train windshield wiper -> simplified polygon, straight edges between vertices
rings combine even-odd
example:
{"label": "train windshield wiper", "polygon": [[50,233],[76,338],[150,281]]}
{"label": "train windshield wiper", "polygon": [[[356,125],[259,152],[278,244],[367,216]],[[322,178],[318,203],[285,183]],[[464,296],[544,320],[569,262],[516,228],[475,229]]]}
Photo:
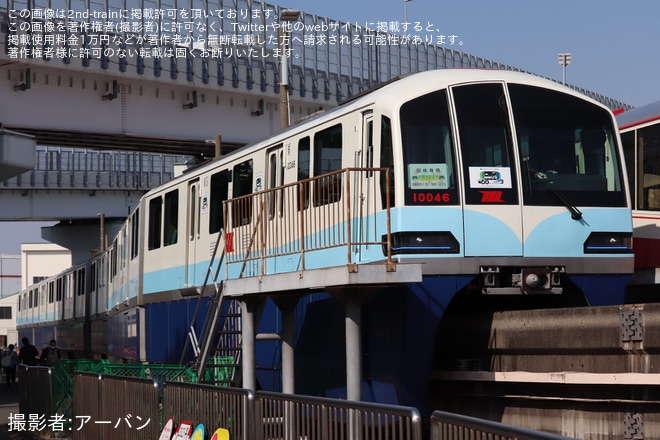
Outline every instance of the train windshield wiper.
{"label": "train windshield wiper", "polygon": [[574,220],[578,220],[582,219],[582,214],[580,210],[573,204],[562,194],[554,187],[553,182],[549,180],[547,175],[545,173],[537,171],[529,167],[529,172],[534,178],[536,182],[548,188],[562,203],[568,210],[571,214],[571,218]]}

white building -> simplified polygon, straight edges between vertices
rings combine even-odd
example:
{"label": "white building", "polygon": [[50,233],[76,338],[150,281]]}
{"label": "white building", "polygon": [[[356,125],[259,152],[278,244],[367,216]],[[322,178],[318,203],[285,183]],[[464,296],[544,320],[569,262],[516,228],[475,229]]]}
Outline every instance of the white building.
{"label": "white building", "polygon": [[0,254],[0,347],[5,347],[10,344],[20,347],[16,325],[16,318],[18,310],[18,293],[23,289],[43,279],[56,274],[71,266],[71,255],[69,250],[58,245],[47,243],[36,243],[34,244],[22,244],[21,249],[21,255]]}
{"label": "white building", "polygon": [[22,281],[21,290],[44,279],[61,272],[68,268],[72,265],[71,253],[68,249],[52,243],[32,243],[30,244],[21,244],[21,269]]}

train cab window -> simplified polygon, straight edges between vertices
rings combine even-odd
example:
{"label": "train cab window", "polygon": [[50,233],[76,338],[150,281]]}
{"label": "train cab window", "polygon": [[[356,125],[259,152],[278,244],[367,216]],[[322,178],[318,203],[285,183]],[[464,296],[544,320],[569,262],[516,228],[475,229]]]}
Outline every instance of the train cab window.
{"label": "train cab window", "polygon": [[[318,132],[314,136],[314,176],[320,176],[341,169],[342,161],[342,125],[338,124]],[[341,199],[342,186],[340,174],[333,174],[330,176],[324,177],[315,181],[314,205],[317,206],[336,202]]]}
{"label": "train cab window", "polygon": [[[210,187],[210,206],[208,206],[209,212],[209,233],[218,233],[223,226],[224,219],[223,208],[223,202],[227,200],[229,192],[230,170],[224,170],[211,176]],[[203,211],[206,208],[202,207]]]}
{"label": "train cab window", "polygon": [[[297,180],[301,181],[309,179],[310,175],[310,137],[304,137],[298,141],[298,155],[297,159],[298,165],[298,173]],[[299,192],[298,209],[307,209],[309,206],[309,182],[304,182],[300,191]]]}
{"label": "train cab window", "polygon": [[178,218],[179,212],[178,208],[179,204],[179,190],[174,190],[165,194],[164,217],[164,233],[163,242],[165,246],[176,244],[178,239]]}
{"label": "train cab window", "polygon": [[[452,88],[454,98],[465,180],[465,198],[467,204],[518,204],[518,195],[513,156],[513,146],[506,95],[502,84],[475,84]],[[490,195],[486,196],[483,191],[489,191]],[[494,189],[498,193],[491,193]]]}
{"label": "train cab window", "polygon": [[577,205],[582,206],[625,206],[626,200],[622,178],[622,166],[611,115],[606,109],[565,93],[525,85],[511,84],[509,88],[521,163],[521,175],[525,204],[545,206]]}
{"label": "train cab window", "polygon": [[[459,203],[455,181],[455,166],[453,143],[446,90],[441,90],[416,98],[402,105],[400,110],[401,138],[404,163],[405,201],[406,205],[442,205]],[[381,154],[392,154],[386,152],[389,147],[383,143]],[[381,166],[388,166],[388,162],[381,162]],[[389,162],[393,158],[384,158]]]}
{"label": "train cab window", "polygon": [[253,191],[253,161],[249,160],[235,166],[233,172],[233,190],[232,192],[233,198],[241,198],[232,202],[233,219],[233,226],[239,226],[251,223],[252,217],[252,199],[249,197],[241,197],[250,195]]}
{"label": "train cab window", "polygon": [[148,249],[151,250],[160,248],[161,244],[161,234],[162,212],[162,197],[157,197],[149,201],[149,221],[148,244]]}

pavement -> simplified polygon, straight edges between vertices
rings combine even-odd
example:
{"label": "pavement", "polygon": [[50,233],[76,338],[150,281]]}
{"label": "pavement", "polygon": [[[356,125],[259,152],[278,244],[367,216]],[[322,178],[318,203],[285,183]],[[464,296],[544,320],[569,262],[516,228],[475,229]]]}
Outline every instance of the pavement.
{"label": "pavement", "polygon": [[0,386],[0,439],[7,440],[11,440],[34,439],[35,437],[30,433],[11,430],[9,424],[14,414],[20,414],[19,403],[19,384],[16,384],[9,390],[4,382]]}

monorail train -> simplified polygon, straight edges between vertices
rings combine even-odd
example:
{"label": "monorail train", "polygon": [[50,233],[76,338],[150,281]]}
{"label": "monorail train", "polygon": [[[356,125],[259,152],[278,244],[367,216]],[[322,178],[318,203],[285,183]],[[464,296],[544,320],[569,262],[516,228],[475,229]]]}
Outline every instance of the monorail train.
{"label": "monorail train", "polygon": [[[311,271],[336,266],[412,263],[421,265],[421,282],[374,288],[362,307],[365,399],[425,407],[434,356],[434,345],[442,315],[452,302],[460,300],[476,308],[482,302],[501,302],[503,307],[550,307],[620,304],[633,271],[631,208],[615,115],[603,105],[554,82],[523,73],[489,70],[456,69],[424,72],[398,78],[322,114],[312,116],[267,139],[218,158],[189,171],[143,196],[107,250],[89,261],[28,288],[20,294],[19,333],[41,344],[54,336],[71,356],[100,356],[132,362],[178,362],[187,337],[195,307],[198,292],[211,268],[225,280],[267,276],[275,273]],[[345,390],[344,311],[331,294],[315,291],[296,300],[296,392],[339,397]],[[257,342],[258,383],[261,388],[278,390],[278,340]],[[261,315],[258,332],[280,332],[281,312],[268,300]],[[225,259],[211,260],[223,230]]]}
{"label": "monorail train", "polygon": [[630,294],[636,296],[636,301],[657,301],[657,296],[660,290],[660,100],[650,104],[617,114],[617,121],[620,129],[626,164],[633,211],[633,235],[635,258],[635,276],[629,287]]}

